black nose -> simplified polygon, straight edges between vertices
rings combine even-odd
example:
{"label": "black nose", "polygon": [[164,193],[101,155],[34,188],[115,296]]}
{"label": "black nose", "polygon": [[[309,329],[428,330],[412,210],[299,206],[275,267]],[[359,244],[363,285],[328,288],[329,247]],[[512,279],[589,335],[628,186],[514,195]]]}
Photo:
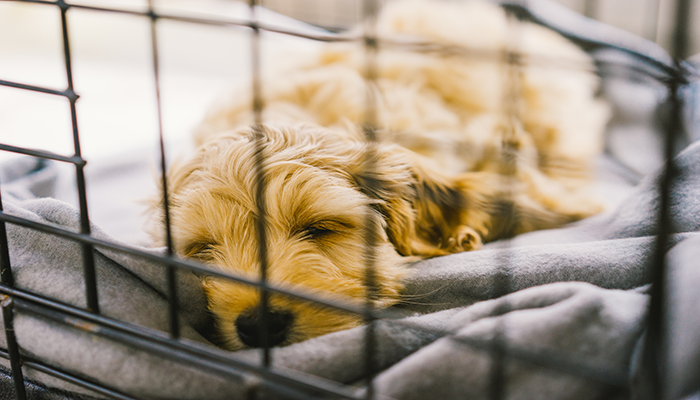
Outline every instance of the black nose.
{"label": "black nose", "polygon": [[[263,315],[260,309],[256,309],[247,311],[243,313],[236,319],[235,323],[238,335],[241,341],[246,345],[250,347],[263,347],[262,331],[260,330],[263,324],[262,319]],[[265,315],[268,341],[268,347],[276,346],[282,343],[286,340],[293,318],[292,314],[285,311],[273,310],[269,310]]]}

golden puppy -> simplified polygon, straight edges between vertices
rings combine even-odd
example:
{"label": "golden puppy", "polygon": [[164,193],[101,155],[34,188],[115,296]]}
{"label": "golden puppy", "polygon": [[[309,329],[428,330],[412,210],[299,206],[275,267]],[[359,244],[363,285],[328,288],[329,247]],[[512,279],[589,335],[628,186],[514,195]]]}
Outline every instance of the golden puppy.
{"label": "golden puppy", "polygon": [[[376,78],[371,89],[376,102],[379,141],[370,146],[361,134],[366,108],[365,53],[359,44],[338,43],[326,45],[316,54],[296,62],[283,73],[264,77],[265,125],[261,127],[265,161],[264,166],[268,276],[273,284],[362,301],[365,297],[366,223],[375,235],[376,307],[387,307],[399,301],[404,264],[417,259],[476,249],[484,242],[532,230],[556,227],[600,211],[600,205],[586,192],[590,162],[599,152],[609,109],[593,96],[599,83],[588,55],[554,32],[530,23],[511,21],[500,8],[480,2],[433,2],[418,0],[389,3],[378,17],[377,32],[383,43],[429,42],[452,47],[452,51],[413,51],[385,45],[378,54]],[[256,166],[251,94],[243,89],[212,111],[198,129],[196,155],[170,170],[172,220],[177,253],[255,280],[260,274],[256,236]],[[261,346],[257,326],[261,314],[259,290],[208,276],[203,281],[223,346],[232,350]],[[268,332],[271,345],[284,345],[360,324],[361,318],[272,294],[269,301]],[[521,54],[517,64],[501,62],[509,49]],[[375,160],[365,163],[369,146]],[[454,51],[457,45],[472,52]],[[156,204],[153,216],[161,218]]]}

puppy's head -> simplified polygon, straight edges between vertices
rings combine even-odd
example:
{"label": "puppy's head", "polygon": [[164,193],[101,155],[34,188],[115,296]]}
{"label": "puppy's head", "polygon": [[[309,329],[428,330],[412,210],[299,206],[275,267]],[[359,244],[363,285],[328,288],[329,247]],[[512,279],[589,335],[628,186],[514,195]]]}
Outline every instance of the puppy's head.
{"label": "puppy's head", "polygon": [[[345,134],[324,128],[307,126],[275,127],[266,125],[263,129],[264,155],[264,189],[267,277],[270,283],[293,289],[299,288],[326,297],[339,297],[360,303],[366,298],[365,269],[367,254],[367,224],[375,237],[372,252],[374,260],[377,290],[375,306],[386,307],[398,301],[403,264],[412,260],[401,255],[392,241],[405,234],[388,227],[388,221],[397,218],[409,221],[412,209],[406,198],[410,197],[413,177],[402,153],[391,148],[381,149],[371,179],[374,183],[372,192],[363,191],[358,183],[368,177],[363,175],[366,144]],[[249,127],[216,136],[201,145],[192,159],[172,168],[169,176],[171,215],[176,252],[182,256],[195,259],[219,269],[255,280],[260,278],[259,246],[257,239],[256,173],[254,133]],[[257,325],[261,315],[259,289],[213,277],[203,277],[203,283],[217,324],[221,345],[232,350],[261,346]],[[280,295],[270,294],[268,313],[268,336],[271,345],[284,345],[361,324],[362,318]],[[154,216],[160,220],[158,207],[154,205]]]}

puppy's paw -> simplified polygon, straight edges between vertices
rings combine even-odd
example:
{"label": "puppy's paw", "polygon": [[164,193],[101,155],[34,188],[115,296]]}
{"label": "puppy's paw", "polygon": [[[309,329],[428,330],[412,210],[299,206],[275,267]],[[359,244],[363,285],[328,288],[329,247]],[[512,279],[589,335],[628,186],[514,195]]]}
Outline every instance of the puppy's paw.
{"label": "puppy's paw", "polygon": [[448,239],[446,250],[451,253],[456,253],[480,249],[482,246],[482,241],[480,235],[473,229],[463,225],[460,225],[454,232],[452,237]]}

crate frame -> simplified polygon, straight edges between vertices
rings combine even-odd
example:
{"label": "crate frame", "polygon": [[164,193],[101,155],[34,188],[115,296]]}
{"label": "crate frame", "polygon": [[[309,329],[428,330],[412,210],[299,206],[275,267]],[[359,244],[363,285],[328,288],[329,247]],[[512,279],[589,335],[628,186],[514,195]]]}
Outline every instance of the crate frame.
{"label": "crate frame", "polygon": [[[261,273],[256,281],[209,268],[194,261],[179,259],[173,249],[167,190],[167,167],[161,110],[157,22],[164,19],[197,24],[244,27],[251,31],[253,73],[252,80],[257,155],[256,162],[258,181],[256,196],[258,210],[265,210],[262,181],[264,158],[262,143],[263,108],[259,37],[262,30],[324,42],[358,40],[336,35],[312,35],[260,23],[255,15],[259,0],[250,0],[250,20],[209,19],[156,12],[151,0],[146,11],[133,11],[68,3],[64,0],[5,0],[60,8],[64,61],[68,88],[60,90],[1,80],[0,85],[65,98],[69,101],[74,145],[74,156],[64,156],[45,151],[0,144],[0,150],[75,165],[80,218],[80,232],[53,225],[40,223],[3,213],[0,192],[0,297],[8,349],[0,349],[0,357],[9,359],[17,400],[27,399],[22,366],[36,370],[115,399],[137,399],[119,390],[21,354],[13,328],[14,312],[21,310],[175,360],[190,362],[205,370],[226,376],[249,372],[262,378],[260,388],[300,398],[319,395],[350,399],[375,398],[372,381],[376,372],[374,324],[377,319],[396,319],[401,316],[389,310],[374,309],[371,301],[375,291],[373,266],[370,260],[366,265],[367,300],[364,307],[321,299],[268,283],[264,212],[260,212],[257,224]],[[161,185],[165,194],[163,204],[166,245],[166,256],[162,257],[91,236],[84,172],[86,162],[81,153],[76,107],[79,96],[74,90],[67,13],[72,9],[124,14],[150,19],[152,60],[157,107],[160,153]],[[362,316],[366,322],[365,353],[366,387],[360,390],[320,378],[274,367],[266,334],[268,298],[270,294],[283,295]],[[260,364],[245,363],[229,356],[227,352],[198,344],[181,338],[180,333],[175,275],[179,269],[212,275],[261,289],[261,321],[262,343]],[[660,400],[663,396],[666,342],[663,329],[666,324],[664,287],[666,276],[665,247],[671,231],[670,198],[673,180],[677,171],[672,158],[683,127],[682,103],[678,90],[689,81],[681,59],[688,49],[690,0],[678,0],[676,6],[676,24],[672,51],[673,66],[664,65],[667,76],[661,79],[668,88],[671,114],[665,129],[665,164],[659,189],[661,206],[658,217],[658,229],[652,269],[653,273],[644,365],[651,369],[653,397]],[[101,315],[95,272],[94,247],[103,247],[162,263],[168,284],[169,316],[169,332],[165,333]],[[81,244],[85,285],[86,309],[75,307],[14,286],[6,229],[8,223],[69,239]],[[490,352],[495,361],[491,377],[491,400],[503,399],[504,361],[505,355],[609,385],[611,395],[628,391],[626,372],[590,365],[553,354],[515,348],[505,343],[501,326],[495,341],[486,343],[451,337],[457,342]],[[376,79],[375,59],[380,47],[393,44],[379,42],[374,31],[374,19],[378,11],[377,0],[364,0],[365,31],[363,38],[366,54],[366,73],[368,84]],[[364,133],[369,144],[376,141],[375,100],[368,94]],[[524,1],[510,1],[503,4],[513,18],[532,18]],[[508,283],[504,274],[493,283],[499,293],[507,293]],[[374,156],[370,145],[365,169],[372,171]],[[517,68],[518,54],[508,54],[508,62]],[[659,65],[655,60],[632,51],[632,55]],[[367,228],[367,242],[374,243],[371,230]],[[372,260],[371,244],[368,248],[367,259]]]}

